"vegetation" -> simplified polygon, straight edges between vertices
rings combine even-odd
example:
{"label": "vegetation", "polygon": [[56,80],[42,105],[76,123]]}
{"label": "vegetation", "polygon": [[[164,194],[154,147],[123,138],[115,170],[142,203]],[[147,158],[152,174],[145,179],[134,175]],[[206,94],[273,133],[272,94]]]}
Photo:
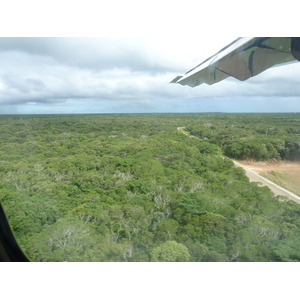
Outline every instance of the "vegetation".
{"label": "vegetation", "polygon": [[[300,205],[276,196],[266,187],[261,187],[248,180],[243,169],[234,167],[232,161],[221,157],[222,152],[235,158],[232,153],[246,153],[243,142],[248,145],[265,144],[264,154],[257,159],[281,158],[297,159],[299,134],[297,128],[298,114],[259,115],[219,114],[122,114],[114,115],[0,115],[0,198],[19,243],[31,260],[36,261],[259,261],[300,261]],[[182,127],[203,139],[191,138],[176,129]],[[259,149],[248,153],[260,153]]]}
{"label": "vegetation", "polygon": [[239,159],[271,160],[275,159],[300,160],[300,127],[299,122],[300,118],[300,114],[296,113],[294,114],[212,114],[211,117],[206,117],[204,122],[195,123],[188,126],[186,130],[195,135],[221,147],[225,155],[232,158]]}

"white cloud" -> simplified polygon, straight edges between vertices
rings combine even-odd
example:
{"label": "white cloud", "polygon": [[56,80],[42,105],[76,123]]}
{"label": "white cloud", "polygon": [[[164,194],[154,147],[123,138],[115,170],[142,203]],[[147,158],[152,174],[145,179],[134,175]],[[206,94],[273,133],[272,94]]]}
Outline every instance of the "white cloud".
{"label": "white cloud", "polygon": [[[245,82],[229,79],[212,86],[204,85],[194,88],[169,83],[175,76],[185,72],[216,52],[234,39],[226,37],[212,38],[163,38],[15,38],[11,39],[0,38],[0,113],[14,112],[39,113],[47,111],[62,112],[78,112],[82,111],[97,112],[140,112],[205,111],[238,109],[249,111],[249,103],[265,111],[269,109],[283,109],[286,98],[290,98],[289,109],[300,110],[299,98],[300,90],[298,79],[300,64],[294,64],[271,69]],[[82,106],[89,101],[93,103],[87,107]],[[232,103],[238,103],[234,109]]]}

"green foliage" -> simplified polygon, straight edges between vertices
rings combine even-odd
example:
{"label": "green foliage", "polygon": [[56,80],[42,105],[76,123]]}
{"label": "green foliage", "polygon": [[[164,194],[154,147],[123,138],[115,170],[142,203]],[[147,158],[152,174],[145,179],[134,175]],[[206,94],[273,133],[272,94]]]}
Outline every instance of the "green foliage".
{"label": "green foliage", "polygon": [[186,128],[188,132],[210,143],[220,146],[224,154],[232,158],[239,159],[274,160],[286,159],[291,160],[300,160],[300,147],[299,139],[300,129],[298,125],[299,119],[299,114],[212,114],[203,119],[198,125],[193,124]]}
{"label": "green foliage", "polygon": [[152,249],[151,254],[151,261],[156,262],[185,262],[189,261],[190,255],[188,250],[187,247],[182,244],[178,243],[175,241],[167,241],[159,246]]}
{"label": "green foliage", "polygon": [[294,138],[289,138],[285,140],[285,148],[283,151],[283,155],[285,159],[292,160],[300,160],[300,137],[292,137]]}
{"label": "green foliage", "polygon": [[[221,157],[222,152],[236,158],[277,159],[298,159],[300,130],[296,130],[299,116],[290,114],[261,115],[215,114],[164,114],[126,115],[42,115],[0,116],[1,139],[0,144],[0,200],[4,207],[17,239],[30,259],[34,261],[270,261],[299,261],[300,219],[299,204],[281,200],[268,189],[249,181],[243,169],[234,167],[233,161]],[[191,138],[176,129],[185,126],[190,133],[201,138]]]}

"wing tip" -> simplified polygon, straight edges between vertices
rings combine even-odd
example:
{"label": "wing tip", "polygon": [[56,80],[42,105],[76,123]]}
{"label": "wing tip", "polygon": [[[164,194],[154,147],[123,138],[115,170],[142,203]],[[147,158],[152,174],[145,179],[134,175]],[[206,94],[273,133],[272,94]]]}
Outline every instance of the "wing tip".
{"label": "wing tip", "polygon": [[178,82],[183,76],[184,75],[180,75],[176,77],[171,81],[168,83],[178,83]]}

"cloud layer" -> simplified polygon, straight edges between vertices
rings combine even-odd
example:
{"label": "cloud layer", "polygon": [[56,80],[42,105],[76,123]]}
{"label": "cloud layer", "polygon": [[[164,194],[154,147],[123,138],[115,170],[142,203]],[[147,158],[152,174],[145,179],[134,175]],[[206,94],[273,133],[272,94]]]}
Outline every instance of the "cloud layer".
{"label": "cloud layer", "polygon": [[148,112],[239,111],[300,111],[300,90],[299,79],[300,63],[293,64],[271,69],[245,82],[229,79],[212,86],[203,85],[193,89],[168,82],[176,76],[185,72],[227,44],[224,39],[215,44],[206,39],[201,46],[195,39],[131,38],[0,38],[0,113],[81,113]]}

